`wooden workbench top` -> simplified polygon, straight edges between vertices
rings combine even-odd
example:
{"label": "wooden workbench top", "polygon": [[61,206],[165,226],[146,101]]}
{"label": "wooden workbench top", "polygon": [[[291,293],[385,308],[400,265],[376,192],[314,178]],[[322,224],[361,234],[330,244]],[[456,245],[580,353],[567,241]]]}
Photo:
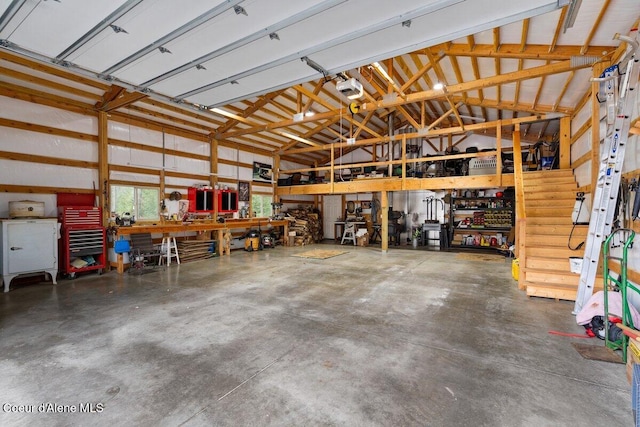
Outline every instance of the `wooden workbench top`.
{"label": "wooden workbench top", "polygon": [[155,225],[151,224],[147,225],[136,225],[124,227],[124,226],[117,227],[117,236],[141,233],[170,233],[206,231],[241,228],[259,227],[266,227],[270,225],[275,227],[282,226],[288,226],[288,221],[284,220],[271,220],[267,218],[253,218],[249,219],[232,219],[228,220],[224,223],[210,222],[176,223],[164,223]]}

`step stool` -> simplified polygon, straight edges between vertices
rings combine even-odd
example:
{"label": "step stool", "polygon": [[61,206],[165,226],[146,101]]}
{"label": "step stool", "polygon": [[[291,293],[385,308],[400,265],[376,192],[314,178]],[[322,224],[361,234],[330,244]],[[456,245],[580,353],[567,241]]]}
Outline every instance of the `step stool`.
{"label": "step stool", "polygon": [[347,241],[352,241],[355,247],[356,243],[357,245],[355,234],[355,224],[346,224],[345,227],[342,238],[341,243],[342,244],[344,244],[346,240]]}
{"label": "step stool", "polygon": [[178,252],[177,243],[175,237],[163,237],[161,245],[161,249],[163,253],[160,258],[159,264],[162,265],[166,256],[166,261],[167,265],[171,265],[171,258],[175,257],[177,264],[180,264],[180,260]]}

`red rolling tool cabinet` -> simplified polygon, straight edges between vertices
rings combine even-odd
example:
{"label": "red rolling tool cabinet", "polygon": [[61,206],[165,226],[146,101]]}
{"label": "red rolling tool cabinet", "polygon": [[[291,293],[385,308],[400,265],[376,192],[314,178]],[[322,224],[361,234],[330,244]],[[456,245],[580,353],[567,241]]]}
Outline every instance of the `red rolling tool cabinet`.
{"label": "red rolling tool cabinet", "polygon": [[100,208],[91,206],[58,206],[58,219],[61,224],[61,237],[59,241],[59,271],[73,279],[78,272],[97,271],[100,275],[106,267],[107,263],[106,238],[106,231],[102,224],[102,214]]}

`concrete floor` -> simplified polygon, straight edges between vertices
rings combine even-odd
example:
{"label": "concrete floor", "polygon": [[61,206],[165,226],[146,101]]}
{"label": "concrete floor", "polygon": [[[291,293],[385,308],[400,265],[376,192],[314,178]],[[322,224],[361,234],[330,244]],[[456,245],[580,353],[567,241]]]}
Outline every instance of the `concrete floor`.
{"label": "concrete floor", "polygon": [[[166,267],[145,275],[92,274],[52,284],[27,285],[0,296],[0,404],[25,405],[37,412],[42,402],[68,406],[60,410],[84,409],[91,402],[96,413],[25,413],[0,411],[1,426],[65,425],[100,426],[126,425],[205,426],[219,425],[464,426],[565,426],[632,425],[633,419],[624,365],[583,360],[570,344],[576,341],[599,345],[603,343],[548,334],[549,330],[584,333],[574,322],[571,303],[527,298],[511,278],[509,262],[457,261],[456,254],[395,249],[384,255],[378,249],[324,244],[299,248],[279,248],[251,253],[235,251],[232,256]],[[297,253],[318,249],[345,249],[348,253],[325,260],[292,257]]]}

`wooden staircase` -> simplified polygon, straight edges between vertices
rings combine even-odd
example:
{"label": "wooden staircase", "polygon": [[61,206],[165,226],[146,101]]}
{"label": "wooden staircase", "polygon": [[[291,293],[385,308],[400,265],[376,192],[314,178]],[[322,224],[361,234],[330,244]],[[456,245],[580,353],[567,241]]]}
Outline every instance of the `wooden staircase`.
{"label": "wooden staircase", "polygon": [[[580,274],[570,272],[569,257],[583,257],[584,249],[573,251],[568,248],[568,240],[573,226],[571,218],[576,196],[577,185],[571,169],[523,172],[523,180],[526,221],[524,261],[520,253],[520,275],[524,275],[520,281],[520,289],[526,289],[527,296],[532,296],[575,301]],[[571,246],[575,247],[587,237],[588,225],[577,225],[573,233]]]}

